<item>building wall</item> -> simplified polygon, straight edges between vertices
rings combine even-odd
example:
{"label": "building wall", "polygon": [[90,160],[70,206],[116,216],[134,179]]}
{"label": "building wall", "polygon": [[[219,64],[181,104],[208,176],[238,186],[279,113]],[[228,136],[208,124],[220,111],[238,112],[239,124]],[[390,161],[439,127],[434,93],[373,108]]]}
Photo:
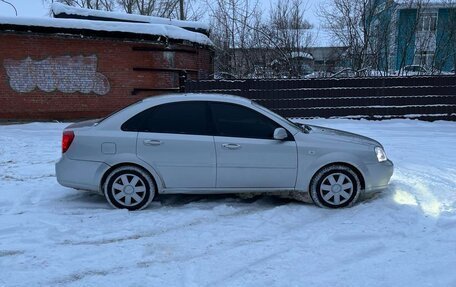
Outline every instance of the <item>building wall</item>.
{"label": "building wall", "polygon": [[[168,46],[169,51],[163,51],[165,45],[158,43],[102,38],[84,38],[76,36],[27,33],[14,33],[0,32],[0,120],[32,119],[37,120],[64,120],[101,117],[145,97],[161,93],[175,91],[179,86],[179,70],[187,70],[190,79],[207,78],[213,73],[212,51],[207,48],[176,44]],[[133,49],[140,47],[140,51]]]}
{"label": "building wall", "polygon": [[402,67],[413,64],[415,45],[415,31],[414,24],[416,20],[417,15],[417,11],[414,9],[403,9],[399,10],[398,25],[397,47],[396,70],[398,70]]}
{"label": "building wall", "polygon": [[[430,6],[419,11],[413,8],[409,9],[398,9],[398,17],[396,47],[395,56],[396,54],[396,63],[395,65],[397,70],[407,65],[417,64],[435,68],[444,71],[450,71],[455,68],[456,48],[456,8],[445,8]],[[424,17],[431,17],[428,15],[435,15],[435,29],[420,30],[420,23]],[[416,19],[419,14],[420,19]],[[429,22],[425,21],[426,25]]]}
{"label": "building wall", "polygon": [[455,68],[456,56],[456,8],[451,9],[439,9],[438,16],[436,38],[435,65],[445,71],[450,71]]}

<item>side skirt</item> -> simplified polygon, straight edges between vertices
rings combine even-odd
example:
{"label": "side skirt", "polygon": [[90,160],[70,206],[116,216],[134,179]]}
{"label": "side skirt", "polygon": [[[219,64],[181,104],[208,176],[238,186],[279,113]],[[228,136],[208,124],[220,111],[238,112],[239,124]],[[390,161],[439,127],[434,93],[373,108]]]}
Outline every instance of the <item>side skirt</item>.
{"label": "side skirt", "polygon": [[271,189],[267,188],[164,188],[160,193],[167,194],[212,194],[235,193],[280,193],[293,192],[300,191],[293,188],[275,188]]}

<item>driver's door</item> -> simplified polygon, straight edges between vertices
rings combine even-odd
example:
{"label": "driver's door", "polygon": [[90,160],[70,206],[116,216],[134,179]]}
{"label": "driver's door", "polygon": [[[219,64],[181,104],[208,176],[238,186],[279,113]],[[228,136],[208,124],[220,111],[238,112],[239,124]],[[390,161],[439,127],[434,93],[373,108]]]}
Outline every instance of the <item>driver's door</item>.
{"label": "driver's door", "polygon": [[254,110],[244,106],[229,103],[211,102],[210,105],[216,134],[214,138],[216,151],[217,169],[216,184],[217,188],[294,188],[297,174],[297,151],[296,144],[291,134],[286,140],[277,140],[273,139],[274,130],[280,126],[274,121]]}

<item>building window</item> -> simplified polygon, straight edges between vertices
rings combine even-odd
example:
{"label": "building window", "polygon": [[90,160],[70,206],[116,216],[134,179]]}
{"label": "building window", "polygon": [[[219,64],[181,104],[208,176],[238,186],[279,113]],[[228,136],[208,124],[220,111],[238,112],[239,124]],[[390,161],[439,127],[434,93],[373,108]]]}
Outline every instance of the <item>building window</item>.
{"label": "building window", "polygon": [[437,13],[433,12],[434,13],[421,13],[418,20],[418,31],[434,31],[436,30],[437,22]]}
{"label": "building window", "polygon": [[434,52],[430,51],[422,51],[416,53],[414,59],[414,65],[417,65],[431,67],[433,66],[434,56]]}

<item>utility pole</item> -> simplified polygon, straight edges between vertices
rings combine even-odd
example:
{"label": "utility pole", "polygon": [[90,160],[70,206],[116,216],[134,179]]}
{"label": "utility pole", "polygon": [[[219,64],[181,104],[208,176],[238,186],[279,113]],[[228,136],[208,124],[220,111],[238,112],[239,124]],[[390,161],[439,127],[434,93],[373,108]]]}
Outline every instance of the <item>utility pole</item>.
{"label": "utility pole", "polygon": [[180,18],[181,20],[185,20],[184,9],[184,0],[180,0]]}

